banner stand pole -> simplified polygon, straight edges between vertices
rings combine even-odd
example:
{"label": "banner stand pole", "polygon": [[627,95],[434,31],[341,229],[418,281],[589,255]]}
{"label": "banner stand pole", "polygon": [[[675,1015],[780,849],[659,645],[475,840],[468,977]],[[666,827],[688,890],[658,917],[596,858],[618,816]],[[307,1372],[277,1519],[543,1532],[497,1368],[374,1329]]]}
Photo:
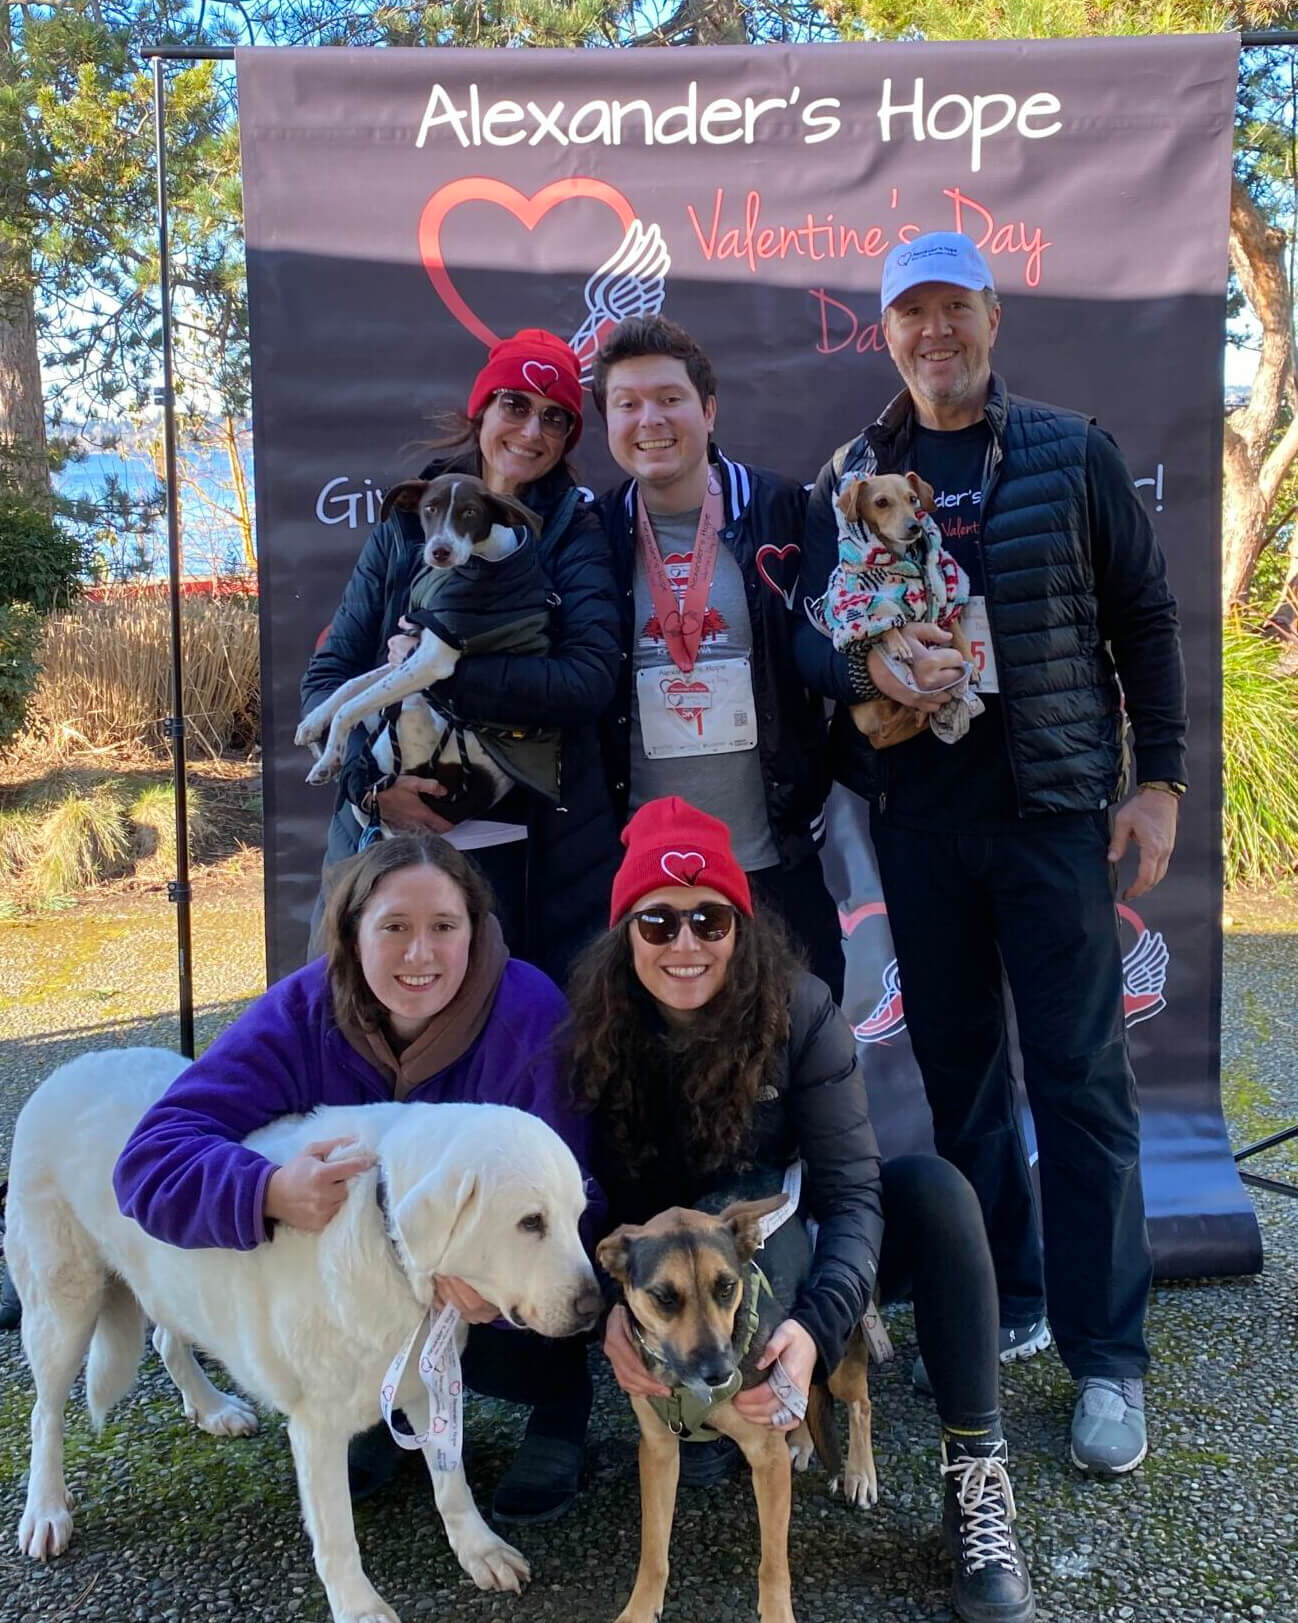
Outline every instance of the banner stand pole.
{"label": "banner stand pole", "polygon": [[[1298,1123],[1246,1147],[1233,1155],[1236,1164],[1271,1147],[1298,1138]],[[1241,1180],[1250,1185],[1298,1198],[1298,1185],[1258,1174],[1240,1171]]]}
{"label": "banner stand pole", "polygon": [[183,1056],[192,1060],[195,1051],[185,742],[181,594],[182,564],[175,408],[172,292],[169,244],[166,151],[166,90],[163,68],[166,59],[233,59],[233,50],[161,46],[142,49],[141,56],[153,63],[153,77],[161,321],[163,354],[163,386],[154,390],[154,403],[163,406],[164,436],[164,465],[167,511],[171,660],[171,714],[163,719],[163,731],[172,746],[176,855],[176,878],[168,883],[167,896],[177,909],[177,939],[179,1047]]}

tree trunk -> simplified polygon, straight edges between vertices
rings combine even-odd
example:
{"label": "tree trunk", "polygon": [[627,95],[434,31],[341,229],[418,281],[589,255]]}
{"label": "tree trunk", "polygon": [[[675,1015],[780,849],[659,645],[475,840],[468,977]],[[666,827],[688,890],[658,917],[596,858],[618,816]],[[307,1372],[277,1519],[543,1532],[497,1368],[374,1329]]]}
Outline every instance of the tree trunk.
{"label": "tree trunk", "polygon": [[[0,462],[21,492],[47,512],[52,505],[44,416],[44,405],[33,295],[30,285],[0,302]],[[14,267],[7,265],[0,269],[0,287],[7,283],[12,287],[19,277],[11,274]],[[0,232],[0,256],[5,245]]]}
{"label": "tree trunk", "polygon": [[[1245,601],[1257,561],[1267,538],[1267,517],[1284,476],[1298,452],[1298,413],[1295,403],[1293,316],[1286,262],[1286,234],[1267,224],[1243,186],[1237,179],[1232,183],[1230,259],[1246,298],[1262,330],[1261,351],[1247,406],[1230,414],[1225,421],[1223,449],[1223,522],[1222,605],[1226,612]],[[1277,441],[1275,437],[1286,407],[1291,419]]]}
{"label": "tree trunk", "polygon": [[[27,140],[21,113],[11,103],[0,131],[0,198],[5,206],[0,207],[0,471],[6,472],[22,492],[47,512],[52,505],[44,416],[44,402],[37,336],[31,254],[14,217],[28,200]],[[0,85],[16,85],[19,75],[13,52],[9,5],[0,3]]]}

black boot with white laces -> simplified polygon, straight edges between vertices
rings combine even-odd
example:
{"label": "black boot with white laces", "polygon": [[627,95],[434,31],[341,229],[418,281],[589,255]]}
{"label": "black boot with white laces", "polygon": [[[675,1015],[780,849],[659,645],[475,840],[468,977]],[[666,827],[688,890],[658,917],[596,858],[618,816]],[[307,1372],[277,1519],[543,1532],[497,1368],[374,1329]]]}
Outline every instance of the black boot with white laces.
{"label": "black boot with white laces", "polygon": [[1007,1446],[1003,1439],[971,1439],[945,1433],[942,1442],[942,1470],[945,1481],[943,1535],[954,1564],[953,1609],[963,1623],[1028,1623],[1037,1613],[1024,1555],[1013,1529],[1016,1511],[1007,1469]]}

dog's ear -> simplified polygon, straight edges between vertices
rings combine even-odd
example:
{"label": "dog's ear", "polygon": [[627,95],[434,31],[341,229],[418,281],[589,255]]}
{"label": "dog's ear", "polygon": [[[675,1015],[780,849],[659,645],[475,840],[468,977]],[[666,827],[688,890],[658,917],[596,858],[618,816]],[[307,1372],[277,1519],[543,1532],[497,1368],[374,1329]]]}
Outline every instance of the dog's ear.
{"label": "dog's ear", "polygon": [[474,1209],[479,1187],[478,1173],[449,1160],[428,1173],[406,1193],[393,1211],[393,1219],[403,1245],[419,1273],[430,1275],[444,1270],[442,1265],[457,1229]]}
{"label": "dog's ear", "polygon": [[380,521],[386,521],[394,507],[416,512],[429,482],[421,479],[411,479],[402,482],[392,488],[385,493],[380,510]]}
{"label": "dog's ear", "polygon": [[906,478],[907,482],[918,496],[922,510],[931,514],[936,512],[933,487],[916,473],[912,471],[907,473]]}
{"label": "dog's ear", "polygon": [[848,521],[858,523],[863,522],[863,509],[867,480],[859,479],[842,491],[837,498],[837,505]]}
{"label": "dog's ear", "polygon": [[643,1232],[639,1226],[624,1224],[603,1239],[596,1248],[595,1259],[599,1268],[611,1278],[624,1285],[628,1282],[630,1254],[633,1242]]}
{"label": "dog's ear", "polygon": [[786,1193],[781,1192],[769,1197],[732,1203],[720,1213],[718,1221],[729,1228],[734,1238],[737,1256],[741,1264],[747,1263],[761,1246],[762,1240],[760,1225],[762,1219],[784,1206],[789,1198]]}
{"label": "dog's ear", "polygon": [[539,537],[542,529],[542,521],[536,513],[512,495],[488,491],[483,498],[489,505],[494,503],[503,513],[505,522],[511,525],[523,525]]}

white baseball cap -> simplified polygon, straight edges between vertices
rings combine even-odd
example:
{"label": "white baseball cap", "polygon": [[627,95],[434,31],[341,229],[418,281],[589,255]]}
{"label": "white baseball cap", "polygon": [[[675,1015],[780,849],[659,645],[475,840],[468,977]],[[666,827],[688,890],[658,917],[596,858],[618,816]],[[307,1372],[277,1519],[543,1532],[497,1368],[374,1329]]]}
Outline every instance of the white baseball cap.
{"label": "white baseball cap", "polygon": [[995,289],[992,274],[982,254],[971,238],[960,232],[930,232],[895,247],[886,258],[883,269],[881,292],[881,309],[885,310],[898,298],[915,286],[928,282],[949,283],[972,290]]}

